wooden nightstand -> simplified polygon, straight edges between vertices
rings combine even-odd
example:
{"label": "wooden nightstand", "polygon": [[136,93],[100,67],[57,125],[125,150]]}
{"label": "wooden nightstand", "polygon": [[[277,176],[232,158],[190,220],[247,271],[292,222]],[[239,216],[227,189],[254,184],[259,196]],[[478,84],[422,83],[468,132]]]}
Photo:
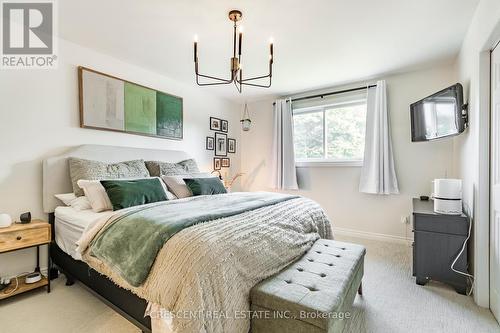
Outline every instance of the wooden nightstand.
{"label": "wooden nightstand", "polygon": [[39,257],[39,245],[48,245],[48,270],[47,277],[43,277],[40,281],[30,284],[26,284],[24,275],[17,278],[19,283],[17,290],[12,292],[16,285],[15,279],[11,279],[11,285],[0,292],[0,300],[40,287],[47,286],[47,292],[50,292],[50,253],[51,231],[51,225],[44,221],[39,220],[35,220],[26,224],[14,224],[7,228],[0,228],[0,253],[4,253],[34,247],[36,247],[36,266],[35,271],[40,273]]}

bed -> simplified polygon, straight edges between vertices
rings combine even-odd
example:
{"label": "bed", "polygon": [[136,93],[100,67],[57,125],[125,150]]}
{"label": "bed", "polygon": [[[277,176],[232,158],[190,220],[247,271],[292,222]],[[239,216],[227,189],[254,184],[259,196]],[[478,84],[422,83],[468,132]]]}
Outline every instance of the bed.
{"label": "bed", "polygon": [[[92,221],[92,217],[75,214],[69,207],[64,207],[61,211],[61,203],[54,196],[55,194],[72,192],[72,188],[69,173],[68,158],[72,157],[109,162],[116,162],[141,158],[147,160],[160,160],[168,162],[176,162],[190,157],[186,152],[171,150],[160,150],[97,145],[82,145],[56,156],[51,157],[43,161],[43,207],[48,216],[54,232],[52,233],[54,240],[51,244],[51,261],[67,277],[67,284],[70,285],[76,280],[80,281],[86,288],[144,332],[151,332],[151,318],[143,316],[148,303],[129,291],[119,287],[109,279],[92,269],[84,261],[74,259],[76,246],[68,244],[80,237],[85,226]],[[57,208],[58,219],[55,214]]]}
{"label": "bed", "polygon": [[[91,145],[84,145],[43,161],[43,204],[54,230],[54,241],[51,245],[51,261],[66,277],[69,285],[78,280],[92,292],[143,331],[151,331],[151,318],[143,316],[149,303],[162,305],[162,309],[182,310],[182,305],[190,304],[196,310],[205,310],[205,301],[208,309],[250,309],[248,295],[251,287],[261,280],[278,272],[307,251],[318,238],[332,238],[331,227],[324,213],[316,203],[304,198],[268,193],[246,193],[195,197],[157,203],[145,207],[134,207],[115,212],[94,213],[73,211],[68,207],[61,207],[54,194],[72,192],[67,159],[73,157],[111,163],[137,159],[177,162],[190,157],[183,151],[159,150]],[[186,221],[190,220],[193,211],[202,216],[199,221],[194,222],[160,246],[148,273],[140,283],[135,284],[122,275],[124,269],[112,270],[120,265],[112,265],[90,253],[90,243],[95,247],[100,242],[89,242],[81,250],[76,250],[75,240],[80,238],[80,248],[87,238],[109,234],[112,229],[128,218],[149,214],[155,210],[159,214],[155,219],[165,218],[169,213],[179,219],[186,214]],[[248,332],[250,318],[240,319],[231,318],[220,321],[204,318],[186,321],[188,326],[183,326],[182,320],[176,318],[177,325],[187,331],[194,330],[188,325],[199,325],[195,330],[208,327],[207,331],[233,331]],[[88,229],[89,225],[100,228],[94,236]],[[170,262],[181,262],[181,267],[174,267]],[[245,286],[236,288],[242,281]],[[204,207],[208,207],[208,212],[202,212]]]}

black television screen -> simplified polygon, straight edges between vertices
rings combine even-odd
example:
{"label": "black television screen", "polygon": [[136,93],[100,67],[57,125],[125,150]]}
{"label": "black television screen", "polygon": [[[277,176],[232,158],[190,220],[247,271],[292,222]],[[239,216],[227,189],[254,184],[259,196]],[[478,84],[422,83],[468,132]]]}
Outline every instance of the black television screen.
{"label": "black television screen", "polygon": [[465,130],[466,124],[465,117],[462,116],[463,98],[463,92],[462,85],[458,83],[410,105],[411,128],[412,142],[425,141],[461,134]]}

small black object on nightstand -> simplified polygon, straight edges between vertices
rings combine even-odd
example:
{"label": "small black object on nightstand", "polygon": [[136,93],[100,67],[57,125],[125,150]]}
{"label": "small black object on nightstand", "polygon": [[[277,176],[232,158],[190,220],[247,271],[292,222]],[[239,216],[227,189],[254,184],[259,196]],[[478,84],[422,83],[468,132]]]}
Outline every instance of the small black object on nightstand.
{"label": "small black object on nightstand", "polygon": [[423,201],[428,201],[429,200],[429,196],[420,196],[420,200]]}
{"label": "small black object on nightstand", "polygon": [[29,212],[27,212],[20,215],[20,223],[24,224],[32,222],[31,221],[31,213]]}

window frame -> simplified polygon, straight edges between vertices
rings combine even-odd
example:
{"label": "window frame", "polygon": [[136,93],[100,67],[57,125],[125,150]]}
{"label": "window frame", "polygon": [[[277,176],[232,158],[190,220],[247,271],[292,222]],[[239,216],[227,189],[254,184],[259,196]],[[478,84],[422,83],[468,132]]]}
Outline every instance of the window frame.
{"label": "window frame", "polygon": [[292,110],[292,116],[303,114],[321,112],[323,117],[322,121],[323,123],[323,158],[295,158],[295,163],[296,167],[349,167],[362,167],[364,162],[364,158],[358,159],[349,159],[345,160],[326,158],[328,145],[327,137],[326,116],[326,111],[332,109],[348,106],[365,105],[367,104],[367,98],[357,98],[352,100],[343,102],[334,103],[330,103],[322,105],[300,108]]}

